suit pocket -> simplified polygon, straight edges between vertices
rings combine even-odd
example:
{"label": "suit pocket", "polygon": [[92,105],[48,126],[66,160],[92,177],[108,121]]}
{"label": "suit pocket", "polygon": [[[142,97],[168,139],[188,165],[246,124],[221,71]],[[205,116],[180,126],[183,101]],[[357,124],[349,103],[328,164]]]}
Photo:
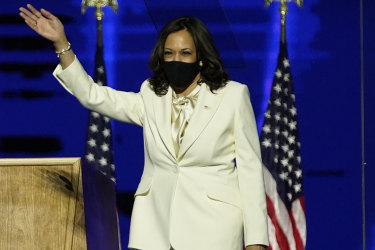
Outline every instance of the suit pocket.
{"label": "suit pocket", "polygon": [[137,189],[134,195],[134,197],[139,196],[146,196],[149,192],[151,188],[152,184],[153,177],[142,177]]}
{"label": "suit pocket", "polygon": [[241,209],[242,209],[240,196],[239,191],[231,187],[227,186],[216,185],[214,186],[210,186],[206,188],[206,193],[208,197],[210,199],[226,203],[237,207]]}

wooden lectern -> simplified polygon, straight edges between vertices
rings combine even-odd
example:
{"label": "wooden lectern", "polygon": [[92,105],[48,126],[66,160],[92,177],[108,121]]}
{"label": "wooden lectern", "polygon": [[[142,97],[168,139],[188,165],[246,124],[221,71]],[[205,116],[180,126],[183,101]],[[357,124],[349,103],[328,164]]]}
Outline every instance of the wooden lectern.
{"label": "wooden lectern", "polygon": [[[62,250],[73,249],[118,249],[118,226],[116,214],[110,216],[104,215],[105,221],[96,214],[109,212],[100,208],[102,201],[98,202],[98,197],[111,197],[106,194],[92,194],[93,186],[98,185],[97,191],[103,187],[93,177],[94,183],[86,181],[91,196],[95,196],[95,205],[84,197],[85,185],[82,185],[85,173],[89,176],[92,171],[84,171],[81,165],[80,158],[36,158],[34,159],[0,159],[0,249],[8,250],[15,249],[37,250],[41,249]],[[115,230],[106,230],[105,239],[98,243],[99,238],[97,232],[106,227],[109,218],[111,218],[111,226]],[[100,218],[85,218],[85,214],[92,214],[91,210],[97,211],[95,216]],[[91,248],[88,240],[91,236],[94,240]],[[87,224],[91,224],[91,229],[87,228]],[[113,233],[108,237],[108,231]],[[114,192],[114,188],[109,190]],[[108,245],[108,240],[112,242]]]}

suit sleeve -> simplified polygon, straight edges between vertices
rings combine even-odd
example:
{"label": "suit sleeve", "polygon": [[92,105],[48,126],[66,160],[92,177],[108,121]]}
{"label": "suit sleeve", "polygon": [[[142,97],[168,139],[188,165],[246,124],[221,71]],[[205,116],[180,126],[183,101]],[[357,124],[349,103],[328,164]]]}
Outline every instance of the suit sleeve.
{"label": "suit sleeve", "polygon": [[249,91],[246,85],[241,85],[239,96],[237,100],[237,104],[235,116],[235,141],[236,163],[238,172],[239,186],[243,209],[244,233],[245,246],[256,244],[268,245],[267,216],[267,210],[264,184],[262,168],[261,154],[260,149],[256,123],[252,107],[250,101]]}
{"label": "suit sleeve", "polygon": [[94,82],[92,78],[85,71],[76,57],[74,61],[70,66],[63,70],[59,64],[53,72],[54,76],[59,82],[70,94],[74,95],[83,106],[91,110],[114,119],[117,120],[142,126],[143,122],[144,107],[142,97],[140,93],[118,91],[106,86],[100,86]]}

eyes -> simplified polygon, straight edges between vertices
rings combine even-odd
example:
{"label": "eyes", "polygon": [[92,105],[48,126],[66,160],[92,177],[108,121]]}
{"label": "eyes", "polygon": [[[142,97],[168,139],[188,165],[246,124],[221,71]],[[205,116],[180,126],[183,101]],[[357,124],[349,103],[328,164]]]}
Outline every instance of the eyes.
{"label": "eyes", "polygon": [[[182,50],[184,51],[177,52],[177,54],[181,55],[183,57],[189,57],[193,55],[193,53],[192,52],[187,50]],[[164,51],[164,57],[167,58],[173,57],[176,53],[173,51],[169,50],[165,50],[167,51]]]}

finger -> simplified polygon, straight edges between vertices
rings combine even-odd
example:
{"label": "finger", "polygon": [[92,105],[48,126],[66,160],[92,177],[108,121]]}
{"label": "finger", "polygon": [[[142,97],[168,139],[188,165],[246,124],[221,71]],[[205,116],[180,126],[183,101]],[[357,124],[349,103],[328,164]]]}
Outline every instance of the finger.
{"label": "finger", "polygon": [[33,18],[31,18],[23,13],[22,11],[20,14],[20,15],[31,28],[31,26],[35,26],[37,25],[37,21],[32,19]]}
{"label": "finger", "polygon": [[37,27],[34,21],[31,21],[31,22],[27,20],[25,20],[25,22],[30,28],[36,32],[38,32]]}
{"label": "finger", "polygon": [[42,8],[41,11],[42,15],[48,19],[52,19],[56,17],[53,15],[53,14],[46,10]]}
{"label": "finger", "polygon": [[21,15],[23,18],[24,16],[32,20],[36,21],[38,19],[37,16],[36,16],[32,13],[26,9],[22,7],[18,9],[20,10],[20,11],[23,15],[23,16]]}
{"label": "finger", "polygon": [[43,15],[30,4],[27,4],[27,6],[36,17],[39,18]]}

